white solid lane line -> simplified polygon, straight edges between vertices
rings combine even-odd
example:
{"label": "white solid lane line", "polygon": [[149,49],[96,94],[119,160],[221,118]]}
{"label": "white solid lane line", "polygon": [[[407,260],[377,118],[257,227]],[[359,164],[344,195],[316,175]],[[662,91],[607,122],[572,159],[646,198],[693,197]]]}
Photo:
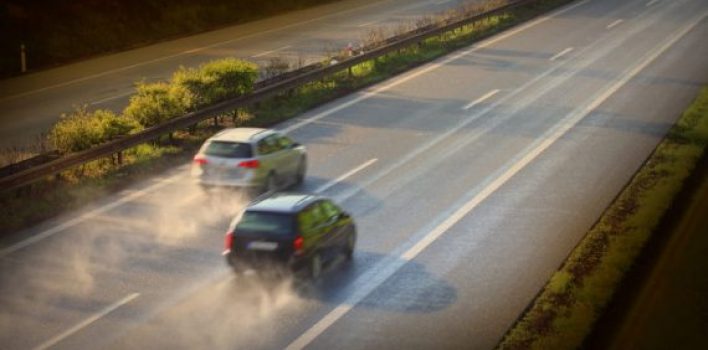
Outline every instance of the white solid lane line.
{"label": "white solid lane line", "polygon": [[121,306],[126,304],[138,297],[140,293],[133,293],[120,300],[104,309],[98,313],[78,324],[66,331],[35,347],[34,350],[44,350],[54,345],[84,328],[115,310]]}
{"label": "white solid lane line", "polygon": [[205,50],[239,41],[260,35],[281,31],[290,28],[313,22],[334,16],[343,14],[382,4],[391,0],[383,0],[381,1],[367,4],[357,7],[325,15],[300,22],[295,23],[272,29],[254,33],[200,47],[188,50],[174,54],[153,59],[105,71],[49,86],[12,95],[0,97],[0,102],[30,95],[49,90],[62,87],[81,82],[124,71],[134,68],[162,61]]}
{"label": "white solid lane line", "polygon": [[0,258],[26,247],[51,236],[68,228],[75,226],[85,220],[96,216],[131,201],[143,196],[156,189],[178,180],[182,176],[176,176],[161,180],[145,189],[133,192],[111,203],[90,211],[73,219],[64,222],[31,237],[14,244],[4,249],[0,250]]}
{"label": "white solid lane line", "polygon": [[277,52],[287,49],[292,47],[292,45],[287,45],[273,50],[267,51],[251,56],[251,58],[256,58],[264,56]]}
{"label": "white solid lane line", "polygon": [[501,33],[476,45],[471,48],[437,62],[430,64],[394,79],[389,83],[361,93],[356,97],[350,100],[310,117],[297,121],[293,124],[281,130],[282,132],[289,133],[311,123],[315,122],[334,113],[347,108],[355,104],[368,99],[394,87],[427,73],[478,50],[498,42],[525,30],[542,23],[560,14],[564,13],[587,3],[590,0],[583,0],[574,4],[554,11],[537,19],[510,30]]}
{"label": "white solid lane line", "polygon": [[[365,92],[353,99],[308,118],[301,120],[290,126],[281,130],[286,133],[293,131],[355,104],[412,79],[429,72],[470,53],[493,44],[522,31],[547,21],[553,17],[571,10],[588,2],[590,0],[583,0],[577,3],[552,12],[544,16],[513,29],[500,34],[477,45],[470,49],[414,72],[394,79],[388,84],[379,87],[371,91]],[[42,240],[68,228],[76,225],[84,220],[107,211],[146,194],[150,191],[166,184],[161,182],[141,191],[137,191],[112,203],[46,230],[41,233],[14,244],[0,251],[0,258]],[[169,182],[175,182],[182,174],[178,174],[162,181]]]}
{"label": "white solid lane line", "polygon": [[520,159],[489,184],[448,218],[433,229],[397,259],[393,259],[389,265],[383,267],[384,272],[366,273],[356,280],[353,284],[362,286],[359,290],[355,291],[353,295],[336,307],[286,347],[287,350],[296,350],[303,349],[379,286],[402,267],[408,261],[412,260],[433,242],[515,175],[523,169],[570,130],[587,115],[610,97],[692,29],[706,17],[706,12],[701,17],[687,26],[659,48],[652,51],[642,62],[627,73],[623,77],[586,106],[573,114],[567,121],[552,129],[531,149]]}
{"label": "white solid lane line", "polygon": [[555,55],[548,60],[553,61],[554,61],[570,52],[574,50],[574,48],[572,47],[568,47]]}
{"label": "white solid lane line", "polygon": [[648,2],[647,2],[645,6],[648,7],[649,7],[657,3],[658,2],[660,1],[658,0],[652,0]]}
{"label": "white solid lane line", "polygon": [[369,166],[376,162],[379,159],[373,158],[348,172],[335,179],[330,181],[314,190],[315,193],[320,193],[325,191],[330,188],[349,177]]}
{"label": "white solid lane line", "polygon": [[485,101],[495,95],[501,91],[499,89],[495,89],[493,90],[492,90],[486,94],[468,104],[463,107],[463,110],[467,110]]}
{"label": "white solid lane line", "polygon": [[623,22],[623,20],[621,19],[619,19],[615,21],[606,26],[606,29],[611,29],[616,26]]}
{"label": "white solid lane line", "polygon": [[378,21],[370,21],[372,22],[367,22],[357,25],[357,27],[366,27],[380,22]]}
{"label": "white solid lane line", "polygon": [[[101,215],[110,210],[137,199],[144,196],[153,191],[168,184],[176,181],[186,176],[181,172],[174,176],[162,179],[157,183],[145,189],[136,191],[131,191],[119,199],[111,203],[88,212],[73,219],[64,222],[31,237],[14,244],[4,249],[0,250],[0,258],[4,257],[21,249],[31,245],[62,231],[74,226],[88,219]],[[376,162],[378,159],[374,158],[353,169],[334,180],[323,185],[314,191],[318,193],[323,192],[343,180],[351,176]],[[190,202],[200,196],[202,193],[195,193],[183,199],[184,202]]]}
{"label": "white solid lane line", "polygon": [[117,95],[112,96],[97,100],[90,103],[90,105],[95,105],[110,101],[132,95],[134,92],[132,89],[131,91]]}

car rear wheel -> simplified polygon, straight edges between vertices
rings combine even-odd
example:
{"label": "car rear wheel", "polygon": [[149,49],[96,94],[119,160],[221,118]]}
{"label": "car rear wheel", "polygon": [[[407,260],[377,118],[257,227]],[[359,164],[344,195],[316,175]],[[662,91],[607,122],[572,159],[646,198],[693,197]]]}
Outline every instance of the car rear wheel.
{"label": "car rear wheel", "polygon": [[322,272],[322,261],[321,257],[319,253],[316,253],[311,257],[310,262],[309,271],[309,275],[308,277],[312,280],[317,280],[320,276]]}

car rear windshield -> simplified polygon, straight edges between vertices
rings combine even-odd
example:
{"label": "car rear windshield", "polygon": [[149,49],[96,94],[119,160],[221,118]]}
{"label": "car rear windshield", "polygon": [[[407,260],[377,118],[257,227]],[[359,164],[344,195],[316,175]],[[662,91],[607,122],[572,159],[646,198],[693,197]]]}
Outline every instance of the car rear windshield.
{"label": "car rear windshield", "polygon": [[204,152],[206,155],[219,157],[232,158],[252,158],[252,150],[251,145],[247,143],[243,143],[223,141],[211,141],[207,146]]}
{"label": "car rear windshield", "polygon": [[239,222],[236,226],[236,231],[252,231],[275,234],[278,235],[287,235],[291,233],[293,228],[293,216],[290,214],[250,211],[246,211]]}

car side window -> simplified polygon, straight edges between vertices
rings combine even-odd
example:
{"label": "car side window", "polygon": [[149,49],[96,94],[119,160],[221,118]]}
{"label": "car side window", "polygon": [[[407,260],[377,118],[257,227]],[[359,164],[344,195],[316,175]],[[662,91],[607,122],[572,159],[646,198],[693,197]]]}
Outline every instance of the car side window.
{"label": "car side window", "polygon": [[310,232],[316,225],[316,221],[313,212],[313,206],[310,206],[300,212],[297,217],[298,223],[298,230],[304,235]]}
{"label": "car side window", "polygon": [[327,219],[327,220],[331,220],[336,217],[341,213],[341,211],[335,204],[328,200],[324,200],[326,201],[321,202],[321,206],[325,215]]}
{"label": "car side window", "polygon": [[259,141],[257,144],[258,153],[264,155],[276,152],[282,149],[279,143],[276,135],[270,135]]}
{"label": "car side window", "polygon": [[320,226],[328,221],[328,218],[321,204],[323,202],[316,202],[312,207],[312,213],[314,221],[316,226]]}
{"label": "car side window", "polygon": [[271,153],[271,151],[268,144],[267,145],[266,139],[263,139],[259,141],[256,146],[258,154],[263,155]]}
{"label": "car side window", "polygon": [[278,142],[281,148],[283,149],[287,149],[291,147],[295,143],[291,139],[285,136],[281,135],[279,135],[278,138]]}
{"label": "car side window", "polygon": [[297,217],[298,224],[298,228],[303,235],[306,235],[312,232],[313,229],[316,229],[327,222],[329,219],[320,202],[311,205],[299,213]]}

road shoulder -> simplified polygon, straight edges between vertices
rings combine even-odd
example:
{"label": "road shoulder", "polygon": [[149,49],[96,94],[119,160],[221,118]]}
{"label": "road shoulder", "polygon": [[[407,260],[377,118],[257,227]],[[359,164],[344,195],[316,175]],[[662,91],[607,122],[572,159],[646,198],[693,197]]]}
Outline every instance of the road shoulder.
{"label": "road shoulder", "polygon": [[708,275],[704,274],[708,263],[708,218],[705,214],[708,207],[708,156],[704,156],[697,169],[676,200],[652,239],[633,267],[605,313],[599,320],[596,328],[585,344],[587,349],[703,348],[708,342],[708,336],[705,332],[708,327]]}

